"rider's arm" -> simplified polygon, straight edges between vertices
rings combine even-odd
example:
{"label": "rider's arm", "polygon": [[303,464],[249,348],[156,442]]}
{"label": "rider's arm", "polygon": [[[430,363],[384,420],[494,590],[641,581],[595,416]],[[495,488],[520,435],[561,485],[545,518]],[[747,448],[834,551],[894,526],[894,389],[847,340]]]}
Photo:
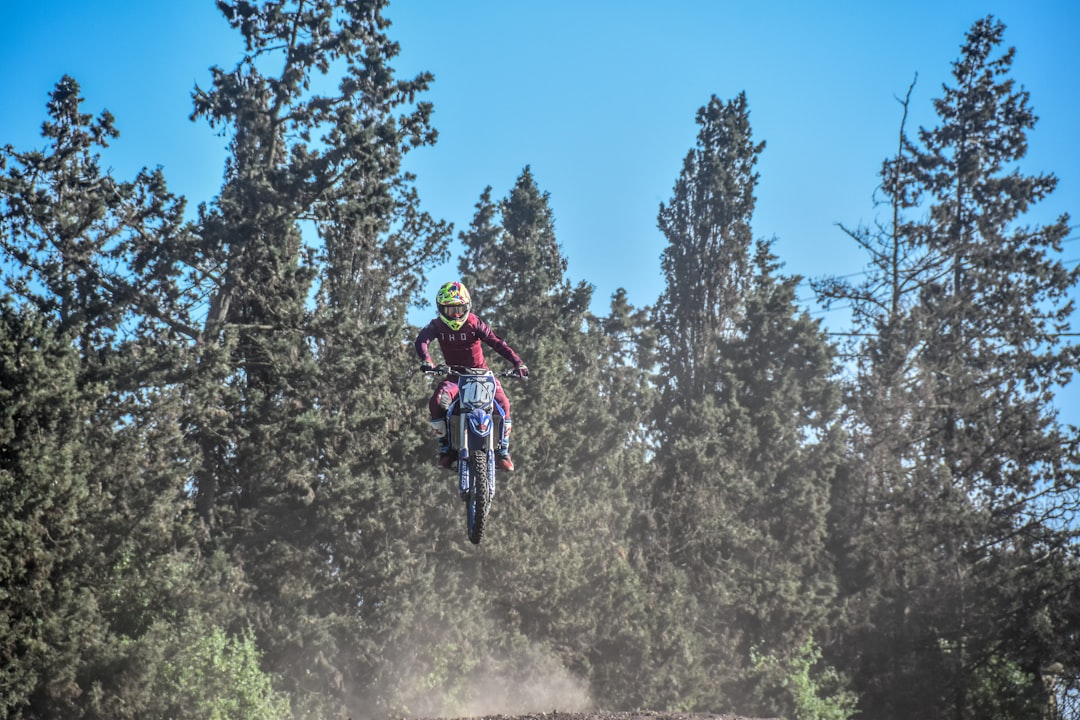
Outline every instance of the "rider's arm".
{"label": "rider's arm", "polygon": [[522,360],[519,355],[482,320],[477,317],[477,332],[479,338],[499,354],[510,362],[516,367],[523,364]]}
{"label": "rider's arm", "polygon": [[422,329],[415,340],[414,347],[417,354],[422,363],[434,364],[428,349],[430,344],[437,336],[436,330],[430,324]]}

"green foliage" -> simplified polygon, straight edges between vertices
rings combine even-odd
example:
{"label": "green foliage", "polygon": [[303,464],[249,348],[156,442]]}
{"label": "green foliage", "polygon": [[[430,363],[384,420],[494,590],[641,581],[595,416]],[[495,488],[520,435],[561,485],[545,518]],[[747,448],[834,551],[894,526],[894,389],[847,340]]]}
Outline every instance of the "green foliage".
{"label": "green foliage", "polygon": [[[1030,676],[1030,697],[1046,695],[1033,673],[1046,661],[1073,654],[1058,641],[1060,578],[1073,575],[1077,527],[1054,519],[1074,516],[1079,463],[1075,439],[1058,425],[1052,405],[1053,385],[1066,383],[1078,369],[1077,349],[1061,343],[1073,307],[1067,296],[1080,276],[1056,259],[1068,230],[1068,217],[1038,228],[1022,225],[1023,214],[1056,187],[1053,175],[1025,176],[1019,170],[1035,120],[1027,93],[1009,77],[1014,50],[1000,50],[1005,25],[988,16],[972,26],[943,97],[934,102],[939,122],[911,139],[902,130],[898,154],[883,165],[883,189],[892,203],[892,223],[875,234],[863,229],[852,233],[871,253],[873,271],[859,287],[837,281],[820,286],[828,298],[852,300],[858,326],[872,333],[853,348],[858,372],[851,389],[852,439],[851,466],[833,512],[834,545],[842,579],[846,634],[833,661],[848,666],[866,707],[880,717],[978,717],[986,668],[1014,663]],[[1005,675],[996,675],[1001,699],[1016,694]],[[1041,627],[1014,622],[1019,617],[1046,618]],[[1028,706],[1025,716],[1040,717],[1038,709]]]}
{"label": "green foliage", "polygon": [[[130,273],[149,236],[184,235],[179,216],[182,204],[169,195],[157,174],[142,173],[131,183],[100,174],[99,150],[116,134],[107,112],[97,119],[81,112],[78,83],[65,76],[53,92],[43,133],[50,143],[44,150],[24,153],[5,147],[0,244],[9,272],[5,275],[3,400],[4,422],[0,500],[4,519],[0,542],[9,561],[2,577],[10,635],[3,640],[5,658],[19,670],[4,674],[13,684],[3,692],[11,717],[94,717],[98,711],[89,687],[110,695],[123,693],[136,705],[138,671],[128,672],[128,639],[140,636],[152,622],[176,609],[177,599],[192,588],[195,571],[191,553],[179,549],[192,536],[179,520],[186,508],[181,488],[185,475],[175,391],[156,389],[152,379],[168,375],[170,336],[147,341],[162,326],[141,313],[147,307],[134,291],[137,282]],[[148,363],[150,347],[163,353]],[[148,280],[148,292],[165,286]],[[127,716],[113,708],[109,717]]]}
{"label": "green foliage", "polygon": [[97,618],[92,596],[79,588],[78,575],[82,548],[88,539],[78,520],[94,506],[85,475],[77,470],[83,457],[77,439],[84,409],[75,385],[77,357],[36,313],[16,311],[6,301],[0,308],[0,409],[0,444],[5,450],[0,456],[0,558],[0,597],[4,621],[0,626],[0,680],[3,684],[0,705],[6,717],[18,717],[31,702],[68,701],[76,689],[74,676],[81,654],[97,640],[92,632],[80,633]]}
{"label": "green foliage", "polygon": [[[628,541],[629,526],[639,518],[644,479],[641,425],[648,400],[644,370],[633,366],[638,336],[648,331],[636,325],[644,316],[619,298],[613,305],[619,316],[609,319],[595,318],[589,310],[593,288],[583,283],[575,286],[565,279],[567,265],[556,239],[549,199],[526,166],[506,198],[494,203],[490,187],[484,190],[471,226],[461,237],[467,251],[459,263],[462,278],[472,291],[475,311],[520,353],[532,371],[527,383],[504,383],[512,404],[515,471],[497,495],[484,585],[503,589],[489,600],[498,628],[549,650],[566,671],[590,681],[602,677],[610,696],[626,703],[638,692],[633,675],[618,663],[622,656],[646,657],[644,627],[650,602]],[[636,618],[635,625],[610,624],[610,617]],[[618,329],[621,340],[606,332],[605,325]]]}
{"label": "green foliage", "polygon": [[758,175],[754,169],[765,144],[752,142],[746,94],[741,94],[728,103],[714,97],[696,113],[699,130],[696,146],[685,158],[670,201],[659,208],[658,223],[668,242],[660,262],[667,282],[656,311],[667,356],[666,376],[679,393],[694,398],[712,391],[719,342],[733,334],[735,325],[742,317],[743,299],[750,283],[753,239],[751,226]]}
{"label": "green foliage", "polygon": [[785,661],[772,656],[755,656],[755,670],[769,675],[779,675],[781,685],[789,698],[787,703],[793,720],[848,720],[857,714],[857,696],[845,688],[845,683],[834,667],[821,664],[821,650],[812,639],[808,639]]}
{"label": "green foliage", "polygon": [[831,475],[838,463],[840,446],[835,424],[838,401],[831,348],[817,323],[796,308],[794,290],[798,279],[780,277],[768,243],[752,241],[756,158],[764,146],[751,140],[747,101],[742,95],[727,104],[715,98],[698,112],[698,144],[687,157],[670,202],[660,208],[659,223],[669,242],[661,261],[669,282],[658,306],[662,398],[654,417],[657,480],[651,495],[660,549],[651,573],[670,563],[685,569],[690,592],[705,609],[693,622],[702,644],[695,660],[704,664],[701,685],[683,696],[696,707],[750,711],[755,679],[744,676],[752,646],[778,653],[820,626],[834,591],[825,554],[825,523]]}
{"label": "green foliage", "polygon": [[1045,716],[1047,700],[1034,673],[1024,671],[1017,663],[997,655],[990,658],[973,672],[973,680],[970,692],[972,717],[989,720],[1009,720],[1013,718],[1040,718]]}
{"label": "green foliage", "polygon": [[260,655],[250,631],[238,636],[231,636],[222,629],[194,620],[151,632],[161,653],[161,662],[155,667],[150,683],[150,694],[153,699],[142,717],[181,720],[284,720],[292,717],[288,698],[272,687],[271,679],[260,667]]}
{"label": "green foliage", "polygon": [[403,155],[435,141],[430,105],[419,100],[432,76],[395,79],[383,2],[218,2],[226,20],[244,37],[247,54],[195,92],[193,113],[230,138],[222,192],[190,223],[158,170],[123,181],[102,170],[100,152],[118,137],[112,116],[83,113],[78,82],[65,76],[51,94],[41,151],[0,150],[0,250],[5,268],[0,306],[0,715],[14,719],[313,717],[476,714],[513,709],[656,708],[829,719],[853,717],[856,701],[877,718],[1041,717],[1080,665],[1075,523],[1078,440],[1055,423],[1051,389],[1076,373],[1078,351],[1061,343],[1079,273],[1055,261],[1069,221],[1024,227],[1023,213],[1055,188],[1054,176],[1023,176],[1018,170],[1035,117],[1009,74],[1013,51],[997,53],[1004,26],[988,18],[974,25],[937,109],[940,125],[901,139],[881,178],[894,217],[878,230],[852,229],[875,268],[865,284],[819,283],[825,297],[851,302],[862,339],[851,347],[853,379],[841,399],[833,345],[795,299],[799,279],[783,275],[771,243],[752,237],[760,142],[753,141],[746,98],[711,99],[696,115],[700,131],[657,221],[668,242],[660,266],[668,285],[654,307],[634,308],[619,289],[605,317],[593,313],[593,287],[569,281],[550,199],[527,166],[502,200],[483,190],[458,263],[480,314],[525,357],[533,378],[506,386],[513,403],[515,474],[501,477],[484,545],[470,545],[452,481],[432,466],[423,405],[430,390],[412,371],[407,315],[430,268],[447,259],[450,227],[423,212]]}
{"label": "green foliage", "polygon": [[[416,101],[431,75],[396,80],[390,64],[398,48],[386,35],[381,2],[341,3],[324,0],[312,3],[218,3],[228,21],[243,35],[249,51],[232,70],[212,68],[213,85],[196,90],[194,116],[232,132],[225,186],[216,203],[200,215],[202,249],[221,269],[206,287],[211,299],[200,343],[201,361],[191,384],[205,403],[192,417],[192,434],[198,438],[200,463],[194,475],[199,510],[215,544],[243,561],[249,592],[244,608],[274,671],[285,679],[298,713],[339,714],[351,697],[378,691],[377,660],[385,643],[414,617],[387,598],[406,591],[423,509],[401,505],[399,488],[419,439],[401,419],[413,412],[401,343],[406,334],[404,314],[423,278],[423,267],[443,258],[448,228],[420,212],[411,179],[400,167],[404,153],[434,141],[429,104]],[[325,95],[315,89],[330,69],[340,77],[335,94]],[[267,67],[280,68],[276,76],[263,74]]]}

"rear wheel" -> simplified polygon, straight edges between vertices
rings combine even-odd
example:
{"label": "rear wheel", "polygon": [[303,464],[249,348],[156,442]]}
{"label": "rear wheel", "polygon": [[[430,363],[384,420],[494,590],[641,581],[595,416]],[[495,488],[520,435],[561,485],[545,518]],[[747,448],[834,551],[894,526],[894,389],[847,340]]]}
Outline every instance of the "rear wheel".
{"label": "rear wheel", "polygon": [[467,525],[469,540],[474,544],[479,544],[482,539],[491,502],[491,496],[489,490],[490,471],[492,463],[491,450],[480,450],[469,452],[469,492],[466,499],[467,509]]}

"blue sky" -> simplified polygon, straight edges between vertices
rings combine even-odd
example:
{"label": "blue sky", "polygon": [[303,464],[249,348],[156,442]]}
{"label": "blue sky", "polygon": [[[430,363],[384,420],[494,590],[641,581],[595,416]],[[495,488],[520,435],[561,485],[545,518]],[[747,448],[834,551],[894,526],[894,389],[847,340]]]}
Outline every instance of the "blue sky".
{"label": "blue sky", "polygon": [[[880,163],[896,149],[903,96],[916,76],[908,128],[935,123],[931,107],[973,21],[990,13],[1007,24],[1005,43],[1018,48],[1012,76],[1029,91],[1038,120],[1022,171],[1058,175],[1059,189],[1028,217],[1035,224],[1069,211],[1080,224],[1080,42],[1080,4],[1069,0],[914,0],[907,2],[729,2],[725,0],[532,0],[397,0],[385,11],[403,51],[394,65],[401,75],[432,71],[436,80],[426,99],[434,103],[439,142],[410,156],[425,209],[464,230],[483,189],[490,184],[496,198],[504,197],[527,164],[550,200],[571,280],[594,284],[597,312],[605,313],[610,295],[623,286],[635,305],[653,304],[665,287],[658,260],[665,243],[655,224],[659,204],[668,200],[684,157],[696,137],[695,112],[714,94],[725,100],[746,91],[755,138],[767,142],[759,163],[755,235],[773,239],[786,272],[812,278],[861,273],[867,260],[838,226],[873,222],[880,210],[873,203]],[[101,0],[97,2],[0,0],[0,78],[4,94],[0,141],[22,149],[37,147],[48,94],[62,74],[72,74],[82,86],[86,112],[112,111],[121,134],[104,157],[117,175],[129,179],[140,167],[161,165],[173,191],[187,196],[192,206],[212,199],[220,188],[226,141],[204,124],[189,121],[192,88],[209,83],[209,66],[233,67],[241,46],[210,0]],[[456,272],[456,259],[430,276],[432,290]],[[818,313],[834,331],[846,330],[844,315]],[[1062,406],[1080,407],[1076,381],[1061,397]],[[1065,244],[1064,260],[1080,261],[1080,241]],[[800,295],[814,309],[808,287]]]}

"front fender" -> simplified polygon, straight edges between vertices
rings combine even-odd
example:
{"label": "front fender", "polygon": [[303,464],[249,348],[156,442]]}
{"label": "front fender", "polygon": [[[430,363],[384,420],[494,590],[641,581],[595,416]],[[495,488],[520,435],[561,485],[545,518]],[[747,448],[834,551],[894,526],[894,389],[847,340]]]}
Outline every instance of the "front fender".
{"label": "front fender", "polygon": [[480,437],[487,437],[492,433],[493,427],[493,423],[491,414],[481,409],[476,409],[469,413],[467,417],[469,429],[474,434]]}

